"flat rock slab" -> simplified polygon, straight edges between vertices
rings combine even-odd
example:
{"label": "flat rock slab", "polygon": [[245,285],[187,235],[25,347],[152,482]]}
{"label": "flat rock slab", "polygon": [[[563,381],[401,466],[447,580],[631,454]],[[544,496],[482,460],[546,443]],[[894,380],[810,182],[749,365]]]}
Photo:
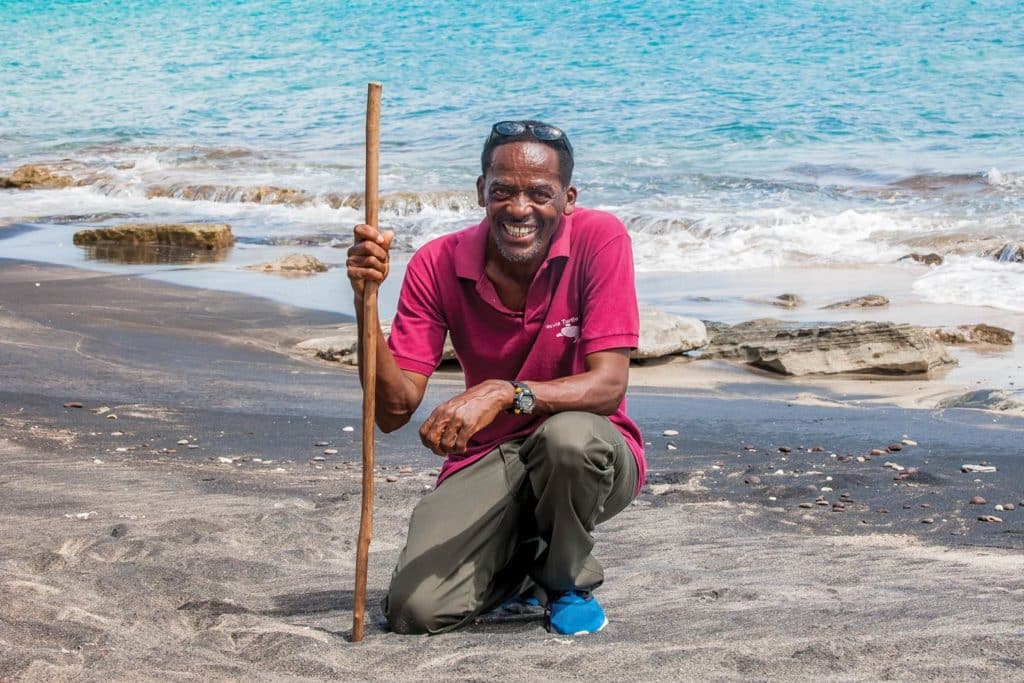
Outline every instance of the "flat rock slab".
{"label": "flat rock slab", "polygon": [[228,247],[234,245],[234,238],[229,225],[225,224],[126,224],[105,228],[99,228],[80,231],[74,234],[73,241],[75,245],[84,246],[103,244],[126,244],[131,245],[150,244],[213,250]]}
{"label": "flat rock slab", "polygon": [[703,357],[737,360],[765,369],[788,375],[803,375],[852,373],[882,375],[926,375],[935,368],[954,363],[942,346],[922,327],[885,322],[851,322],[830,326],[801,327],[772,320],[757,320],[735,326],[714,337]]}
{"label": "flat rock slab", "polygon": [[245,269],[255,271],[289,275],[305,275],[327,271],[329,267],[318,259],[309,255],[298,253],[294,253],[285,256],[275,261],[249,266]]}
{"label": "flat rock slab", "polygon": [[1024,393],[990,389],[980,389],[957,396],[944,399],[938,403],[938,408],[959,408],[978,409],[1004,412],[1016,415],[1024,415]]}
{"label": "flat rock slab", "polygon": [[867,295],[831,304],[823,307],[825,309],[841,309],[856,308],[879,307],[888,306],[890,302],[887,298],[881,295]]}
{"label": "flat rock slab", "polygon": [[935,328],[929,329],[929,333],[938,341],[947,345],[969,345],[984,344],[1008,346],[1013,344],[1014,332],[1010,330],[986,324],[975,324],[973,325],[962,325],[952,328]]}
{"label": "flat rock slab", "polygon": [[707,330],[703,322],[697,319],[678,316],[650,308],[640,308],[640,332],[638,348],[632,351],[630,357],[635,360],[650,359],[683,353],[704,347],[708,342]]}

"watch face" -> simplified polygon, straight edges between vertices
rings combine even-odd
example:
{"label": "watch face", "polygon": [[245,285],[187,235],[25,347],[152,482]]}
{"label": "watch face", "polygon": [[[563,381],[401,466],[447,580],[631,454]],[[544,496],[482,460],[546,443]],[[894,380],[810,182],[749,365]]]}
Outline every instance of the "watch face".
{"label": "watch face", "polygon": [[518,395],[518,399],[519,409],[521,413],[528,414],[532,413],[535,403],[535,399],[532,393],[523,392]]}

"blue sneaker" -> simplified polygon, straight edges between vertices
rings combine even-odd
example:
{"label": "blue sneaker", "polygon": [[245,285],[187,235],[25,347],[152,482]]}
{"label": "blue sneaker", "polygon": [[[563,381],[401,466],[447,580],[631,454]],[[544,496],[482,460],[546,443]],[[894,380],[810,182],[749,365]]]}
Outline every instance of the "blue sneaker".
{"label": "blue sneaker", "polygon": [[603,608],[592,595],[585,595],[575,591],[571,591],[561,595],[558,599],[549,604],[548,630],[559,634],[577,636],[599,632],[609,623]]}

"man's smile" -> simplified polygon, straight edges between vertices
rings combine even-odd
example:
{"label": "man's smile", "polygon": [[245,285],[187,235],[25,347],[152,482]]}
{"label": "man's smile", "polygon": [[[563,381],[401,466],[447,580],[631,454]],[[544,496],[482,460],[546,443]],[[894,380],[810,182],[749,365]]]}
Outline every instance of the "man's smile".
{"label": "man's smile", "polygon": [[513,238],[518,239],[526,238],[536,232],[537,228],[536,224],[530,223],[525,224],[509,222],[503,222],[502,224],[505,234]]}

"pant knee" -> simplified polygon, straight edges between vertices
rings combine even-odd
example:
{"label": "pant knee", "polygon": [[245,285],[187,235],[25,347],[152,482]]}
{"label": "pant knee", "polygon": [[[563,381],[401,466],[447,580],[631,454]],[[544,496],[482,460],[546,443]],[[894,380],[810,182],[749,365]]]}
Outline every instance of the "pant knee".
{"label": "pant knee", "polygon": [[429,597],[421,594],[403,594],[393,588],[388,595],[384,612],[391,631],[395,633],[409,635],[436,632],[439,628],[436,605]]}
{"label": "pant knee", "polygon": [[540,441],[538,451],[543,452],[543,456],[548,466],[559,471],[574,470],[596,466],[602,468],[606,466],[611,452],[611,447],[595,433],[593,421],[597,419],[604,419],[589,413],[577,412],[557,413],[550,417],[541,428]]}
{"label": "pant knee", "polygon": [[436,634],[456,628],[472,615],[472,611],[467,611],[460,605],[452,603],[449,591],[440,585],[429,580],[419,582],[407,587],[393,581],[384,605],[384,615],[392,632],[403,634]]}

